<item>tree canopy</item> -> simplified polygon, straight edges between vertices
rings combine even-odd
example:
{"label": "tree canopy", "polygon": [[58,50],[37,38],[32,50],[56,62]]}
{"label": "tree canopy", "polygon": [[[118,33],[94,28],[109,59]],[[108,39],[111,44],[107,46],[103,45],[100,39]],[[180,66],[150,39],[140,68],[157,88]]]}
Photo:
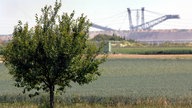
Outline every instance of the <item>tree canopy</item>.
{"label": "tree canopy", "polygon": [[71,82],[77,83],[81,85],[86,84],[92,81],[97,78],[101,74],[98,70],[99,65],[105,61],[106,57],[107,56],[97,57],[100,52],[102,48],[88,41],[88,34],[90,23],[87,19],[83,14],[75,20],[74,17],[74,11],[70,14],[64,13],[62,15],[58,15],[58,12],[61,6],[61,2],[56,1],[53,9],[52,6],[45,6],[42,10],[42,15],[40,16],[36,15],[36,25],[30,29],[27,23],[23,24],[19,21],[13,32],[13,38],[8,44],[4,50],[4,61],[9,70],[9,73],[13,76],[16,82],[15,86],[24,88],[23,93],[27,91],[36,90],[34,95],[38,95],[41,90],[49,92],[50,98],[50,107],[53,108],[54,106],[54,92],[57,91],[63,93],[67,87],[71,87]]}

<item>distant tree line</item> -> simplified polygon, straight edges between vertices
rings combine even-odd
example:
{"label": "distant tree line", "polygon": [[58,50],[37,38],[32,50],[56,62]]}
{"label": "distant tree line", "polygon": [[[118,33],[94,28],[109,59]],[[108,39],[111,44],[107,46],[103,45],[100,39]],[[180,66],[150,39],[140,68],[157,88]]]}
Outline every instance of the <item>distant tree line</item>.
{"label": "distant tree line", "polygon": [[96,35],[93,39],[90,40],[95,41],[122,41],[126,39],[124,38],[123,38],[114,34],[113,35],[100,34]]}

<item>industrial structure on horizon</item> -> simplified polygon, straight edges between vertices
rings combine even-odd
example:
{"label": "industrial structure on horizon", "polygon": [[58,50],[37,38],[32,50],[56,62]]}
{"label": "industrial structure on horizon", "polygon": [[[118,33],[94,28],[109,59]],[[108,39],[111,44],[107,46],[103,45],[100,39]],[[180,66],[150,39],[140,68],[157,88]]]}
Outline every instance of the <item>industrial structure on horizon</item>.
{"label": "industrial structure on horizon", "polygon": [[[179,15],[174,15],[168,14],[170,15],[164,15],[162,16],[147,22],[145,22],[145,17],[144,15],[145,11],[149,12],[154,13],[154,12],[146,10],[145,9],[143,6],[140,11],[139,9],[132,9],[132,10],[129,8],[127,8],[128,15],[129,25],[129,30],[132,31],[148,30],[149,30],[153,29],[151,28],[167,20],[172,19],[178,19],[180,18]],[[105,31],[117,31],[117,30],[107,27],[105,27],[94,23],[93,22],[92,27],[95,28]],[[136,11],[137,15],[136,16],[136,25],[133,25],[132,16],[132,11]],[[141,10],[141,22],[140,24],[139,22],[140,16],[139,14]]]}
{"label": "industrial structure on horizon", "polygon": [[[143,6],[141,9],[141,24],[139,24],[139,9],[136,9],[137,13],[137,19],[136,17],[137,22],[136,24],[138,25],[134,26],[132,23],[132,19],[131,12],[132,10],[129,8],[127,8],[129,20],[130,31],[145,30],[149,30],[156,25],[157,25],[169,19],[179,19],[179,15],[164,15],[162,16],[147,22],[145,22],[145,18],[144,13],[145,10]],[[148,12],[150,12],[149,10]]]}
{"label": "industrial structure on horizon", "polygon": [[[192,29],[175,29],[153,30],[152,28],[157,25],[167,20],[174,19],[178,19],[180,18],[179,15],[170,15],[172,14],[167,15],[163,15],[150,21],[145,22],[145,12],[149,12],[154,13],[154,12],[148,10],[144,10],[146,9],[142,7],[141,9],[133,9],[127,8],[128,17],[129,25],[129,30],[116,30],[112,28],[108,27],[106,27],[96,24],[93,23],[91,27],[96,28],[100,30],[101,31],[90,31],[89,34],[90,38],[92,38],[97,35],[99,34],[114,35],[120,36],[128,40],[130,39],[133,40],[137,41],[150,43],[165,42],[181,42],[183,43],[188,42],[192,42]],[[11,34],[9,35],[0,35],[0,41],[7,41],[12,39],[12,35]],[[133,25],[133,21],[132,14],[133,11],[136,11],[136,25]],[[139,17],[140,15],[141,17],[141,18]]]}
{"label": "industrial structure on horizon", "polygon": [[[153,27],[167,20],[174,19],[178,19],[180,18],[179,15],[174,15],[168,14],[170,15],[164,15],[150,21],[146,22],[145,21],[145,11],[149,12],[153,12],[152,11],[144,10],[146,9],[142,7],[141,9],[133,9],[127,8],[129,24],[129,30],[117,30],[107,27],[101,26],[96,24],[92,24],[92,27],[102,30],[100,31],[90,31],[90,38],[92,38],[97,35],[100,34],[114,35],[120,36],[128,40],[131,39],[136,41],[145,42],[151,42],[155,43],[160,42],[181,42],[183,43],[188,42],[192,42],[192,29],[182,29],[156,30],[152,30],[152,26]],[[132,20],[132,11],[136,11],[136,25],[133,25]],[[139,14],[141,13],[141,19],[138,17],[140,16]],[[140,19],[141,21],[141,23],[139,23],[139,21]]]}

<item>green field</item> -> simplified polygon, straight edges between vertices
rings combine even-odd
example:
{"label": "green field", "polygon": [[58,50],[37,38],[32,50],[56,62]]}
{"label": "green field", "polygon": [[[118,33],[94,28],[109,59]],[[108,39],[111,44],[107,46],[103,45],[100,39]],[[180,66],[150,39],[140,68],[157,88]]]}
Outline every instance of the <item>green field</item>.
{"label": "green field", "polygon": [[111,59],[101,66],[102,74],[102,76],[96,81],[89,85],[81,86],[83,87],[77,86],[75,87],[70,89],[67,93],[68,94],[88,95],[101,96],[120,96],[143,97],[179,97],[192,96],[192,71],[191,64],[192,60],[178,59],[173,60],[151,59]]}
{"label": "green field", "polygon": [[150,46],[146,47],[128,47],[124,48],[116,47],[112,47],[112,53],[130,54],[192,54],[192,48],[188,46],[187,47],[185,46],[179,46],[179,47],[177,46],[173,47],[175,46],[168,47],[170,46],[166,47],[163,47],[159,46],[161,47],[155,46]]}
{"label": "green field", "polygon": [[[102,72],[102,76],[98,78],[99,79],[87,85],[81,86],[74,84],[72,88],[68,88],[66,92],[62,97],[64,99],[68,99],[65,101],[71,101],[68,97],[80,97],[86,101],[97,102],[101,103],[104,101],[111,101],[111,100],[127,101],[129,102],[135,99],[157,99],[164,98],[168,99],[173,102],[177,100],[181,100],[187,102],[189,102],[184,100],[186,99],[192,101],[192,68],[191,66],[192,60],[188,59],[110,59],[99,67],[101,72]],[[0,102],[7,102],[11,101],[16,102],[20,100],[31,100],[21,97],[22,90],[17,88],[13,85],[14,82],[3,64],[0,64]],[[79,102],[78,98],[77,100],[72,102]],[[38,101],[40,100],[35,100]]]}

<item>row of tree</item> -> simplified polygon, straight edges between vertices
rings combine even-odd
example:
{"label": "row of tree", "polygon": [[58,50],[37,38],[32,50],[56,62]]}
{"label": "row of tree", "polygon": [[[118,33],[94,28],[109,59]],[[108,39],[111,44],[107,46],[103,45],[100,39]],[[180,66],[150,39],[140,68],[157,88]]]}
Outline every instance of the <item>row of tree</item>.
{"label": "row of tree", "polygon": [[112,36],[110,35],[103,34],[99,34],[97,35],[92,39],[90,40],[95,41],[122,41],[126,39],[124,38],[123,38],[114,34]]}

